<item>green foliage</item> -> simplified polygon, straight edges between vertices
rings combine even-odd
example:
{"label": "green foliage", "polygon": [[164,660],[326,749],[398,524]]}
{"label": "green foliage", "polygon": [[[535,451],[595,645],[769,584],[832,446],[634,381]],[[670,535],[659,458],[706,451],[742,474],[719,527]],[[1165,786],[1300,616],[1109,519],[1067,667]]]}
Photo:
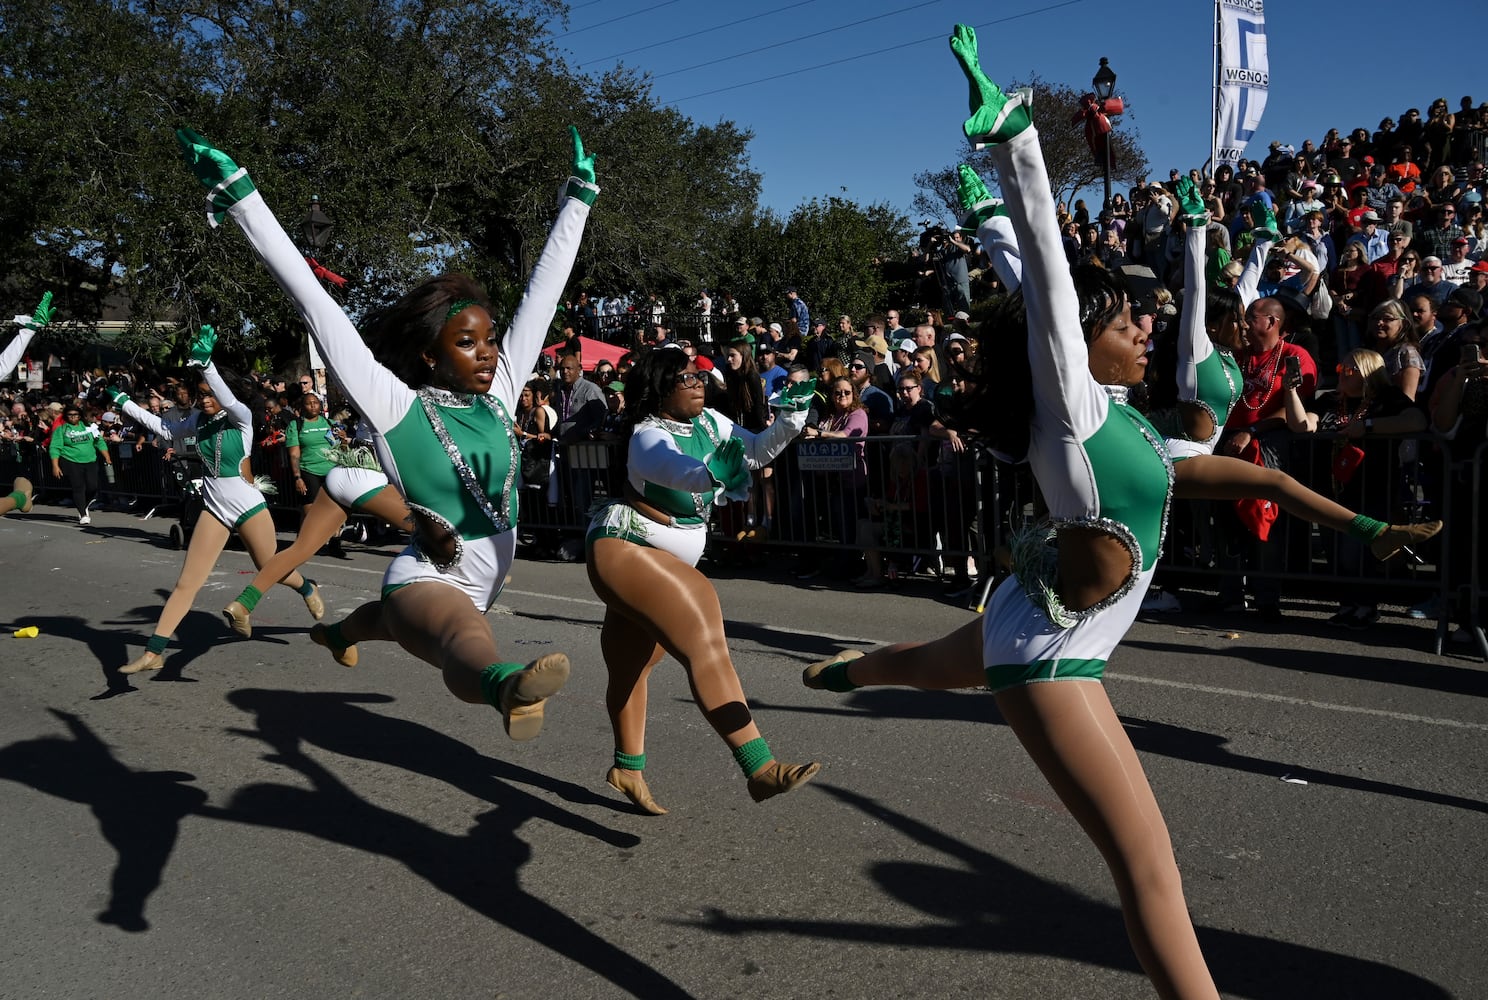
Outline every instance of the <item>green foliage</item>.
{"label": "green foliage", "polygon": [[[1103,185],[1104,167],[1096,163],[1084,136],[1083,123],[1070,122],[1078,111],[1081,93],[1063,84],[1051,83],[1033,74],[1026,80],[1009,84],[1008,90],[1029,86],[1034,92],[1033,117],[1055,199],[1069,204],[1078,192]],[[1112,120],[1113,192],[1119,184],[1134,184],[1148,176],[1149,166],[1138,129],[1130,111]],[[919,189],[912,204],[916,212],[931,217],[955,219],[959,212],[956,162],[940,169],[923,171],[913,177]],[[982,176],[990,189],[997,190],[996,170],[992,167],[989,150],[975,151],[963,142],[959,162],[969,163]]]}
{"label": "green foliage", "polygon": [[172,130],[189,124],[248,169],[265,199],[295,239],[312,193],[336,224],[321,263],[350,279],[343,298],[353,317],[392,299],[431,271],[464,270],[484,282],[496,302],[514,302],[547,233],[572,156],[567,126],[578,125],[604,188],[587,232],[575,277],[598,288],[695,287],[725,274],[730,233],[755,205],[760,178],[747,167],[748,134],[727,121],[704,127],[655,102],[647,81],[622,71],[597,79],[575,74],[553,58],[541,22],[563,6],[552,0],[489,3],[472,0],[314,0],[298,5],[226,3],[221,0],[0,0],[0,264],[15,310],[52,286],[69,333],[101,315],[105,298],[131,303],[134,324],[121,346],[155,354],[166,340],[180,353],[199,323],[211,322],[224,333],[219,355],[238,365],[268,353],[279,367],[302,351],[303,329],[293,307],[254,260],[236,226],[207,229],[203,192],[179,161]]}

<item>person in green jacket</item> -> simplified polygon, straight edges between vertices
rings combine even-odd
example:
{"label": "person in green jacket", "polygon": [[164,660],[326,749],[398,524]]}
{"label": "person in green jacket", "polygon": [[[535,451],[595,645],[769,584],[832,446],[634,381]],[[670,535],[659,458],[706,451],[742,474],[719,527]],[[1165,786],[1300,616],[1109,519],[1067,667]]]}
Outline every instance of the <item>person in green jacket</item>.
{"label": "person in green jacket", "polygon": [[[333,433],[330,421],[324,416],[322,399],[312,391],[303,395],[300,405],[301,415],[290,422],[286,430],[285,442],[293,477],[293,487],[301,507],[301,522],[302,526],[311,506],[323,488],[325,478],[333,466],[329,456],[333,443]],[[329,542],[333,554],[340,554],[339,538],[334,536]]]}
{"label": "person in green jacket", "polygon": [[78,513],[78,524],[87,526],[91,523],[88,508],[90,497],[96,496],[98,489],[97,459],[101,455],[107,464],[112,465],[112,460],[102,436],[82,421],[82,410],[74,403],[68,403],[64,409],[64,422],[53,430],[48,450],[54,477],[67,480],[72,490],[74,505]]}

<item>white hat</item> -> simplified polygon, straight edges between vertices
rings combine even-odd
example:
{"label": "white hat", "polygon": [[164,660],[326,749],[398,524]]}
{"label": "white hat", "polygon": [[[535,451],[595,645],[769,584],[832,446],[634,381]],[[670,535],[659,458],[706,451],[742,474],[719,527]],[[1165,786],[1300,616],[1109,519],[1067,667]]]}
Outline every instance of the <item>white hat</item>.
{"label": "white hat", "polygon": [[918,345],[913,339],[905,338],[896,345],[895,350],[899,351],[903,351],[907,353],[914,353]]}
{"label": "white hat", "polygon": [[968,341],[968,338],[959,332],[952,332],[946,339],[946,343],[953,341]]}
{"label": "white hat", "polygon": [[777,322],[773,322],[769,324],[769,330],[779,333],[784,331],[781,324]]}

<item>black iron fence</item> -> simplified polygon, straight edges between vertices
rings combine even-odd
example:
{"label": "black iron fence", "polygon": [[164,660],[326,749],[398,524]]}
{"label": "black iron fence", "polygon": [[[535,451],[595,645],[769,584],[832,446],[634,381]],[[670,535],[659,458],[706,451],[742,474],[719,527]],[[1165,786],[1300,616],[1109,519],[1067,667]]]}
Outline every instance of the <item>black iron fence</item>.
{"label": "black iron fence", "polygon": [[[1481,613],[1488,563],[1483,518],[1485,446],[1454,462],[1448,442],[1432,436],[1371,441],[1364,452],[1351,452],[1352,443],[1324,435],[1282,436],[1271,450],[1282,469],[1324,495],[1368,516],[1398,524],[1441,519],[1447,528],[1408,557],[1378,563],[1363,544],[1282,511],[1264,544],[1257,542],[1233,502],[1175,501],[1158,582],[1239,593],[1242,584],[1255,592],[1400,605],[1436,603],[1438,651],[1453,615],[1475,633],[1485,658]],[[927,438],[883,436],[854,441],[799,440],[757,478],[751,500],[714,509],[709,550],[715,555],[763,553],[792,556],[800,566],[846,580],[875,565],[884,578],[926,572],[963,581],[976,574],[985,585],[999,575],[997,552],[1013,532],[1041,516],[1037,492],[1026,466],[1007,465],[977,447],[958,452]],[[601,440],[570,445],[555,455],[545,480],[522,485],[520,530],[525,541],[550,549],[578,545],[594,503],[623,494],[624,443]],[[115,448],[116,481],[102,484],[102,502],[122,501],[138,510],[171,504],[182,495],[173,464],[156,448]],[[41,501],[70,498],[66,484],[50,476],[50,461],[33,445],[0,443],[0,486],[23,474],[34,480]],[[284,447],[255,450],[252,469],[280,486],[267,502],[288,527],[298,505]]]}

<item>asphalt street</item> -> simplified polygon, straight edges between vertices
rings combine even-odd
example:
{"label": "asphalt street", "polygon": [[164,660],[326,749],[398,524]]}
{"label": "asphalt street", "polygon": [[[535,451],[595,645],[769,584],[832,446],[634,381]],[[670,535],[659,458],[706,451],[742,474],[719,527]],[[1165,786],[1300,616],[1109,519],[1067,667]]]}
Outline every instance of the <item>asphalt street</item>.
{"label": "asphalt street", "polygon": [[[1002,722],[989,694],[884,689],[841,695],[803,689],[800,668],[836,649],[939,635],[970,618],[927,581],[866,593],[792,579],[777,566],[714,570],[736,664],[764,734],[781,760],[821,760],[821,775],[802,790],[756,806],[730,756],[692,703],[682,669],[667,660],[651,680],[647,778],[669,816],[644,817],[602,782],[612,749],[598,636],[602,613],[580,564],[520,561],[489,622],[509,660],[566,650],[576,669],[535,742],[510,743],[494,711],[454,701],[433,669],[391,645],[363,644],[358,668],[344,669],[308,640],[304,603],[281,586],[258,607],[253,640],[231,637],[218,614],[252,572],[241,549],[225,553],[159,674],[122,679],[116,669],[141,651],[182,559],[165,541],[170,522],[102,512],[83,530],[65,508],[44,507],[0,521],[0,998],[659,998],[1148,998],[1103,863]],[[1472,998],[1488,995],[1484,845],[1488,838],[1488,667],[1466,657],[1430,655],[1430,627],[1393,613],[1368,633],[1330,629],[1324,605],[1289,605],[1284,623],[1180,614],[1138,623],[1110,666],[1106,682],[1165,811],[1201,942],[1225,997]],[[350,558],[311,561],[334,619],[373,597],[391,551],[350,545]]]}

